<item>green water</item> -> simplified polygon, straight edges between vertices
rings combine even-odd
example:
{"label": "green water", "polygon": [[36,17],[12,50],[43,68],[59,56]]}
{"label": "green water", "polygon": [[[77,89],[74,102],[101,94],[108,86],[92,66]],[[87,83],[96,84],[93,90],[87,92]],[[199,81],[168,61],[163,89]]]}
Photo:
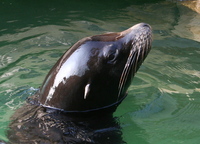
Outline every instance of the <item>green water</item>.
{"label": "green water", "polygon": [[148,23],[153,27],[154,39],[152,50],[146,60],[136,75],[129,89],[129,94],[117,110],[114,115],[120,118],[124,141],[130,144],[198,144],[200,140],[200,45],[200,14],[184,6],[180,2],[162,1],[137,0],[133,1],[129,0],[122,1],[83,1],[79,0],[67,1],[39,1],[8,0],[4,1],[0,1],[0,103],[0,139],[6,140],[5,131],[9,122],[9,118],[18,107],[24,102],[26,98],[34,93],[41,84],[47,73],[61,55],[71,46],[77,41],[83,37],[113,31],[121,31],[137,23],[144,22]]}

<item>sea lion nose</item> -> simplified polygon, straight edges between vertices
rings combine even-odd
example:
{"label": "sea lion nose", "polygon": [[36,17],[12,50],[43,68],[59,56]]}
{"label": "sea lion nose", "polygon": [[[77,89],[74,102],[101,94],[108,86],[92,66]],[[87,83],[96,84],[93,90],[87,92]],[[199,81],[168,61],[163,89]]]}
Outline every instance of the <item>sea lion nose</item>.
{"label": "sea lion nose", "polygon": [[147,27],[151,29],[151,26],[149,24],[145,23],[140,23],[140,26],[143,27]]}
{"label": "sea lion nose", "polygon": [[146,23],[140,23],[138,24],[137,24],[133,26],[128,30],[125,32],[130,32],[130,30],[135,33],[137,30],[137,34],[139,29],[139,31],[144,30],[147,31],[145,30],[151,31],[152,29],[150,25]]}

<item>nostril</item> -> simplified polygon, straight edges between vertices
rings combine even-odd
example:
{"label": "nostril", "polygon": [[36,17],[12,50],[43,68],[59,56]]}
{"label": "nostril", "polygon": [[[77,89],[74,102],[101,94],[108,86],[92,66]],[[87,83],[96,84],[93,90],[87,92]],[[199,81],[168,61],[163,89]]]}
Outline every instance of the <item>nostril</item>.
{"label": "nostril", "polygon": [[136,30],[140,30],[139,31],[143,29],[144,30],[146,30],[151,31],[152,29],[150,25],[146,23],[139,23],[133,26],[129,29],[123,32],[125,33],[129,33],[127,32],[133,31],[133,34]]}
{"label": "nostril", "polygon": [[146,27],[151,28],[151,26],[149,24],[145,23],[141,23],[142,28],[143,27]]}

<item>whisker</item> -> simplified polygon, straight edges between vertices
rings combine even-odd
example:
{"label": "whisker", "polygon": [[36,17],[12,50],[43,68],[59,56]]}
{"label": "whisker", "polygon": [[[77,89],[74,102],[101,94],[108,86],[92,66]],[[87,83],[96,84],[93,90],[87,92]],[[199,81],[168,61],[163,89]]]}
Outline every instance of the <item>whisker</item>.
{"label": "whisker", "polygon": [[118,99],[119,99],[120,94],[123,89],[124,83],[127,81],[128,75],[130,72],[131,68],[134,68],[132,66],[136,58],[135,57],[137,56],[137,52],[134,52],[132,50],[129,56],[126,64],[122,73],[119,84],[119,88]]}
{"label": "whisker", "polygon": [[[149,32],[145,34],[140,36],[136,42],[132,43],[132,47],[133,46],[131,50],[128,58],[122,73],[121,76],[119,83],[119,90],[118,97],[117,101],[118,101],[123,90],[126,82],[129,76],[130,72],[131,72],[133,78],[134,75],[137,71],[139,65],[138,64],[143,61],[146,57],[151,48],[151,44],[152,38],[151,34]],[[143,35],[147,35],[146,37]],[[131,71],[132,69],[132,73]]]}

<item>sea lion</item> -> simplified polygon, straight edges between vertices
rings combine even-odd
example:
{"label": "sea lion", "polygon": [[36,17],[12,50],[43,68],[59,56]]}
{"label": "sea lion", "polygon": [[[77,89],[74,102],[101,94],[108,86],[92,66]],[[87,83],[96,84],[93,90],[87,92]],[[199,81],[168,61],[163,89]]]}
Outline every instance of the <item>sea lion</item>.
{"label": "sea lion", "polygon": [[131,80],[146,56],[150,49],[151,37],[150,27],[146,24],[138,24],[125,31],[118,33],[112,33],[94,36],[85,38],[79,41],[68,50],[58,61],[48,74],[39,93],[39,102],[45,107],[49,107],[72,112],[86,112],[105,108],[117,104],[125,97],[127,88],[130,84]]}
{"label": "sea lion", "polygon": [[150,25],[143,23],[139,23],[124,31],[115,33],[110,33],[83,38],[72,46],[57,62],[50,71],[46,77],[42,86],[37,94],[30,98],[26,104],[16,111],[12,118],[12,122],[9,126],[8,137],[10,143],[93,143],[97,144],[104,143],[122,143],[121,133],[119,125],[116,119],[111,115],[127,94],[127,89],[129,86],[133,77],[146,57],[150,50],[152,39],[152,31]]}

